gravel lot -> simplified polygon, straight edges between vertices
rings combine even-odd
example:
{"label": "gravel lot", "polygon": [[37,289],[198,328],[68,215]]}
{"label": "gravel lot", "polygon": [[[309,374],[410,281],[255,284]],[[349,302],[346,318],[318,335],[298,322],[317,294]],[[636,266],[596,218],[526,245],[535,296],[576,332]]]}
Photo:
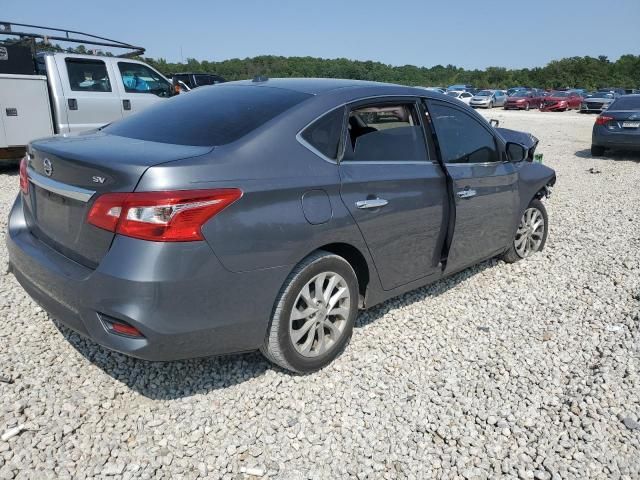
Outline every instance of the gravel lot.
{"label": "gravel lot", "polygon": [[640,475],[640,254],[640,156],[617,155],[614,159],[591,159],[588,148],[593,117],[572,113],[508,112],[493,110],[485,115],[501,120],[501,126],[530,131],[541,139],[539,151],[558,174],[557,188],[547,204],[552,228],[545,252],[513,265],[491,260],[432,286],[402,296],[360,315],[350,347],[334,364],[312,376],[293,376],[271,366],[257,354],[159,364],[140,361],[106,351],[51,321],[6,272],[7,254],[4,245],[6,215],[19,186],[15,170],[0,170],[0,376],[13,382],[0,381],[0,435],[21,424],[28,430],[0,443],[0,478],[276,478],[280,479],[405,478],[639,479]]}

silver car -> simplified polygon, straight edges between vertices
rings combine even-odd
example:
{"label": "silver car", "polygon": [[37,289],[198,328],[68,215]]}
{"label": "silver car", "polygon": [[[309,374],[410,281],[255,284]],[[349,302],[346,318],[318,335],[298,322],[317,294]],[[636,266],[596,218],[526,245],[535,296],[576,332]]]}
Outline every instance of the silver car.
{"label": "silver car", "polygon": [[589,94],[584,98],[581,104],[580,111],[582,113],[592,112],[599,113],[607,109],[619,95],[617,93],[605,91],[597,91]]}
{"label": "silver car", "polygon": [[479,107],[486,108],[492,108],[495,106],[501,107],[504,106],[507,97],[502,91],[498,90],[481,90],[473,96],[470,100],[469,105],[475,108]]}

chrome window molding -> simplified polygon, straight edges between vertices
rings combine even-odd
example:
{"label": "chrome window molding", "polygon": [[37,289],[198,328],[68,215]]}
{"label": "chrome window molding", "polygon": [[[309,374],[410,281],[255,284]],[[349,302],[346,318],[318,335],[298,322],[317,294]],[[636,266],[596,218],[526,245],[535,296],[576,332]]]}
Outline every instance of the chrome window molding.
{"label": "chrome window molding", "polygon": [[29,181],[39,187],[50,192],[69,198],[86,203],[97,192],[90,190],[70,185],[54,180],[36,172],[33,168],[29,167],[28,172]]}

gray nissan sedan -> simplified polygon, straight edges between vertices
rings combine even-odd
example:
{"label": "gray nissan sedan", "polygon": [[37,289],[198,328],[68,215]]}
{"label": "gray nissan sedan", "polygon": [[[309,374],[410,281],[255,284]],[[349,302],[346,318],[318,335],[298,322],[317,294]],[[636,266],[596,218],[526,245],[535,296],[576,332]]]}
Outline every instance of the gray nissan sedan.
{"label": "gray nissan sedan", "polygon": [[358,309],[369,307],[498,255],[511,263],[543,249],[549,226],[542,200],[555,182],[554,170],[531,161],[537,140],[529,134],[493,128],[484,118],[455,99],[421,89],[377,83],[327,79],[258,79],[196,89],[90,133],[67,137],[59,136],[32,142],[20,168],[20,192],[11,211],[7,238],[11,270],[23,287],[53,318],[110,349],[144,359],[162,361],[260,349],[274,363],[296,372],[312,372],[331,362],[349,342]]}

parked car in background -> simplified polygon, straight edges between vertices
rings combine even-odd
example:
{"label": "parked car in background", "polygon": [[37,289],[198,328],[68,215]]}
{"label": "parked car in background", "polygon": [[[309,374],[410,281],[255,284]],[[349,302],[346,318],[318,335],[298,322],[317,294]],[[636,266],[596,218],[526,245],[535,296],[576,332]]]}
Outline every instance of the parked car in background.
{"label": "parked car in background", "polygon": [[473,96],[470,100],[469,105],[473,107],[492,108],[495,106],[498,107],[504,106],[507,97],[502,91],[498,90],[481,90]]}
{"label": "parked car in background", "polygon": [[514,87],[507,89],[507,96],[511,96],[515,93],[521,91],[525,91],[530,90],[530,88],[524,87]]}
{"label": "parked car in background", "polygon": [[187,86],[191,90],[203,86],[227,82],[224,78],[218,75],[209,73],[176,73],[172,75],[172,80],[181,82]]}
{"label": "parked car in background", "polygon": [[[527,133],[495,130],[480,114],[444,96],[412,87],[335,79],[272,79],[259,82],[245,81],[198,89],[91,133],[33,141],[20,167],[20,190],[10,214],[6,238],[10,270],[30,295],[57,320],[109,349],[140,358],[162,361],[260,349],[268,359],[296,373],[316,371],[331,362],[349,342],[359,307],[364,309],[498,255],[512,263],[544,249],[549,222],[542,200],[556,180],[554,170],[530,160],[533,139]],[[528,146],[508,140],[521,134]]]}
{"label": "parked car in background", "polygon": [[582,113],[599,113],[605,110],[613,103],[615,99],[619,97],[617,94],[609,91],[604,91],[602,92],[593,92],[586,95],[581,102],[580,111]]}
{"label": "parked car in background", "polygon": [[452,91],[462,91],[469,92],[473,94],[477,91],[474,87],[473,85],[467,84],[455,84],[457,85],[452,85],[448,87],[447,88],[447,92]]}
{"label": "parked car in background", "polygon": [[555,91],[544,98],[543,103],[539,109],[543,111],[565,111],[575,109],[580,109],[582,98],[577,92],[571,91]]}
{"label": "parked car in background", "polygon": [[626,90],[622,88],[614,87],[602,87],[597,89],[597,92],[608,92],[616,94],[618,96],[626,95]]}
{"label": "parked car in background", "polygon": [[604,155],[607,149],[633,150],[640,150],[640,93],[617,97],[606,110],[597,117],[593,127],[591,151],[592,155],[597,156]]}
{"label": "parked car in background", "polygon": [[542,92],[535,90],[520,90],[517,91],[507,98],[504,104],[504,109],[514,109],[529,110],[532,108],[539,108],[542,103]]}
{"label": "parked car in background", "polygon": [[473,96],[473,94],[467,91],[447,91],[446,95],[450,96],[457,99],[462,102],[468,105],[470,104],[470,101]]}
{"label": "parked car in background", "polygon": [[434,91],[445,94],[446,92],[446,88],[442,87],[417,87],[420,88],[424,88],[425,90]]}

